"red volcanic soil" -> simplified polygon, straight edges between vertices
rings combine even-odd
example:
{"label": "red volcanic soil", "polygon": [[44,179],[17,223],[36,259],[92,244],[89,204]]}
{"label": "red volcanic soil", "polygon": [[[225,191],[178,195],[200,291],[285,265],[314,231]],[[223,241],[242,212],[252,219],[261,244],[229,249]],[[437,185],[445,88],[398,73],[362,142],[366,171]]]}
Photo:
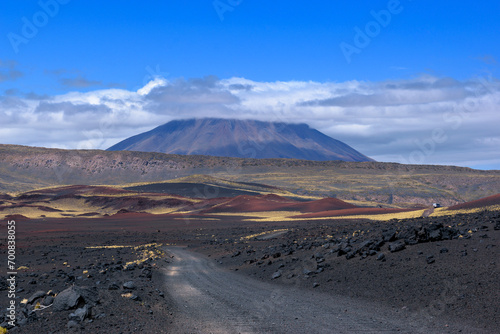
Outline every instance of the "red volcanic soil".
{"label": "red volcanic soil", "polygon": [[304,202],[289,199],[276,195],[264,195],[254,196],[242,195],[229,200],[223,204],[201,211],[204,213],[229,212],[251,212],[274,211],[289,211],[312,212],[316,212],[330,210],[337,210],[357,208],[357,207],[353,205],[334,198],[327,198],[319,200]]}
{"label": "red volcanic soil", "polygon": [[359,208],[354,205],[335,198],[324,198],[324,199],[307,202],[304,202],[300,207],[302,208],[298,211],[305,212],[317,212],[335,210],[341,210]]}
{"label": "red volcanic soil", "polygon": [[183,208],[184,210],[189,211],[203,210],[209,208],[211,208],[215,206],[230,200],[230,198],[228,197],[215,197],[217,198],[212,198],[203,200],[199,202],[192,202],[188,204],[186,204]]}
{"label": "red volcanic soil", "polygon": [[28,220],[30,219],[22,215],[18,214],[13,214],[15,215],[9,215],[5,217],[6,220],[10,220],[21,221]]}
{"label": "red volcanic soil", "polygon": [[483,198],[477,200],[464,203],[455,205],[447,208],[447,210],[473,209],[478,208],[482,208],[488,206],[496,205],[500,205],[500,193],[495,195]]}
{"label": "red volcanic soil", "polygon": [[[172,333],[170,324],[179,315],[178,308],[169,297],[170,286],[165,285],[164,269],[169,267],[169,255],[146,262],[143,266],[122,270],[125,264],[138,259],[143,253],[123,248],[86,248],[90,246],[113,245],[128,245],[137,246],[154,243],[184,245],[210,256],[216,266],[274,284],[278,290],[292,288],[332,295],[332,301],[338,295],[368,300],[398,309],[413,322],[412,314],[425,316],[428,321],[439,318],[459,327],[464,322],[462,333],[497,333],[500,325],[498,252],[500,233],[500,212],[483,212],[474,214],[377,222],[359,219],[279,222],[250,222],[241,217],[220,216],[218,220],[204,220],[210,215],[152,215],[137,213],[124,214],[95,219],[90,218],[16,220],[16,264],[28,267],[18,271],[17,298],[28,299],[38,291],[59,293],[73,286],[93,289],[99,296],[99,304],[93,306],[89,316],[92,321],[80,322],[77,333]],[[37,310],[36,315],[12,333],[68,333],[69,314],[76,310],[57,311],[51,308]],[[285,228],[289,231],[268,239],[252,238],[242,241],[242,237]],[[133,281],[137,288],[131,292],[141,298],[136,301],[123,297],[123,282]],[[402,249],[392,251],[389,246],[395,240],[406,244]],[[7,245],[4,241],[0,246],[0,256],[7,259]],[[389,212],[394,210],[361,208],[352,210],[357,213],[370,210]],[[433,333],[458,333],[453,329],[437,328]],[[416,231],[427,239],[415,242]],[[0,229],[6,230],[6,220],[0,220]],[[467,330],[469,324],[484,331]],[[272,278],[276,271],[282,272],[280,278]],[[437,238],[428,232],[441,231]],[[17,314],[29,314],[26,307]],[[115,282],[119,288],[109,289]],[[2,275],[0,281],[5,282],[6,277]],[[346,253],[348,248],[356,251]]]}
{"label": "red volcanic soil", "polygon": [[331,210],[305,214],[301,215],[292,216],[291,218],[317,218],[330,217],[340,216],[363,215],[372,215],[394,213],[412,211],[414,209],[398,209],[376,208],[352,208],[354,209]]}

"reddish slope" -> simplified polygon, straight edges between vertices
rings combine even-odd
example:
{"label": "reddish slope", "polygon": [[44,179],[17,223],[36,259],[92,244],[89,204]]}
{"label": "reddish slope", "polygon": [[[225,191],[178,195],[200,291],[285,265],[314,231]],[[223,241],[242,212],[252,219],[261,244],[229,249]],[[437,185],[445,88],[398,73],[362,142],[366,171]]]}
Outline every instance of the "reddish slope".
{"label": "reddish slope", "polygon": [[353,209],[358,207],[354,205],[335,198],[324,198],[324,199],[307,202],[302,203],[301,209],[297,211],[306,212],[317,212],[333,210]]}
{"label": "reddish slope", "polygon": [[478,208],[482,208],[487,206],[496,205],[500,205],[500,193],[495,195],[483,198],[477,200],[464,203],[455,205],[448,208],[448,210],[472,209]]}
{"label": "reddish slope", "polygon": [[328,198],[306,202],[301,202],[289,199],[276,195],[268,195],[252,196],[242,195],[231,199],[220,205],[201,211],[204,213],[229,212],[251,212],[274,211],[289,211],[312,212],[316,212],[330,210],[336,210],[357,208],[353,205],[334,198]]}
{"label": "reddish slope", "polygon": [[415,209],[398,209],[376,208],[350,208],[352,209],[331,210],[313,213],[309,213],[301,215],[292,216],[291,218],[317,218],[330,217],[341,216],[362,215],[372,215],[394,213],[412,211]]}

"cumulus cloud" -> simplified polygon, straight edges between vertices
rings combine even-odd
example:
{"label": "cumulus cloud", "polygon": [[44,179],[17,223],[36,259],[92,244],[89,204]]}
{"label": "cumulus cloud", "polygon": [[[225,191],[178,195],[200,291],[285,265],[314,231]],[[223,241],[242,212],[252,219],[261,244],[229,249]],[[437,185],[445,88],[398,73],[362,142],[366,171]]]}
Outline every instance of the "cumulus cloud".
{"label": "cumulus cloud", "polygon": [[214,117],[262,120],[266,121],[304,123],[348,144],[376,160],[412,163],[465,165],[500,165],[500,154],[498,148],[500,142],[498,105],[500,105],[500,83],[492,77],[480,77],[465,81],[426,75],[408,80],[392,80],[380,82],[368,82],[354,81],[325,83],[296,81],[258,82],[242,78],[219,79],[213,76],[195,79],[179,79],[170,81],[157,76],[137,91],[121,89],[104,89],[87,92],[75,92],[54,96],[41,96],[33,93],[23,96],[0,96],[0,122],[5,125],[0,128],[0,143],[6,143],[67,148],[106,148],[128,137],[151,129],[174,119],[198,117]]}

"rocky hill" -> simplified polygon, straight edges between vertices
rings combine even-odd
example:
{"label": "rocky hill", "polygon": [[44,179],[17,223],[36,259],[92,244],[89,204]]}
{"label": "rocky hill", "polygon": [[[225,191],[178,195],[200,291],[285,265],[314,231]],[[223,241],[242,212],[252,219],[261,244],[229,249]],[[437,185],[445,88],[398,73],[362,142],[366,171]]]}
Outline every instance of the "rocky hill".
{"label": "rocky hill", "polygon": [[256,183],[272,186],[297,194],[325,197],[334,197],[345,200],[371,201],[390,204],[401,203],[415,203],[428,205],[436,201],[446,206],[465,202],[496,194],[500,188],[500,171],[483,171],[450,166],[414,165],[404,165],[392,163],[327,161],[314,161],[290,159],[250,159],[187,155],[177,155],[142,152],[90,150],[62,150],[10,145],[0,145],[0,193],[26,191],[42,187],[62,185],[124,185],[132,183],[164,181],[192,175],[201,174],[232,181]]}

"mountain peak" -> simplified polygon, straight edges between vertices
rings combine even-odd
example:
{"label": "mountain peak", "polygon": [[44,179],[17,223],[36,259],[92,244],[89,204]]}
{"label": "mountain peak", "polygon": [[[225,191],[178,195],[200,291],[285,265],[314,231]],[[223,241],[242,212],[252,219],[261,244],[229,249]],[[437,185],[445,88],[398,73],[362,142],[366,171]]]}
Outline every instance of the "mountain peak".
{"label": "mountain peak", "polygon": [[126,150],[189,155],[204,155],[249,158],[286,158],[321,161],[332,160],[355,161],[374,161],[346,144],[311,128],[306,124],[293,124],[281,122],[269,122],[253,120],[221,119],[213,118],[174,120],[147,132],[126,139],[109,148],[110,151]]}

